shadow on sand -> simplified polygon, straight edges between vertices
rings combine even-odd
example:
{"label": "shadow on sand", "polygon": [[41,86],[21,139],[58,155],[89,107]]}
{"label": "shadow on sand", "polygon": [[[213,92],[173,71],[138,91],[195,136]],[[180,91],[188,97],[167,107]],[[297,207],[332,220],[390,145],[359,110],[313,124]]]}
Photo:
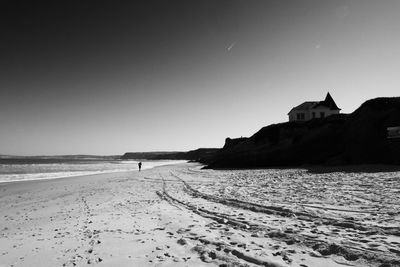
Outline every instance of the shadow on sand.
{"label": "shadow on sand", "polygon": [[206,165],[202,169],[226,170],[250,170],[255,169],[253,170],[266,169],[278,169],[282,170],[287,169],[303,169],[310,173],[317,174],[338,172],[353,173],[373,173],[396,172],[400,172],[400,165],[371,164],[365,164],[361,165],[342,165],[338,166],[318,165],[312,165],[290,166],[273,166],[269,167],[239,168],[211,168]]}
{"label": "shadow on sand", "polygon": [[308,172],[313,173],[330,173],[334,172],[357,173],[370,173],[393,172],[399,172],[400,170],[400,165],[394,165],[374,164],[365,164],[361,165],[353,165],[331,166],[325,166],[321,165],[317,166],[303,166],[300,168],[305,168]]}

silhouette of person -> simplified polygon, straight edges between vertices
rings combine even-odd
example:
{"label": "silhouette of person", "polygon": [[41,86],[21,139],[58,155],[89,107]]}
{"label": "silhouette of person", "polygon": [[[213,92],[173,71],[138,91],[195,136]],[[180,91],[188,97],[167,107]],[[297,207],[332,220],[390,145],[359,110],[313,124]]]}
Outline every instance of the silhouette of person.
{"label": "silhouette of person", "polygon": [[138,165],[139,171],[141,171],[142,163],[143,162],[139,162]]}

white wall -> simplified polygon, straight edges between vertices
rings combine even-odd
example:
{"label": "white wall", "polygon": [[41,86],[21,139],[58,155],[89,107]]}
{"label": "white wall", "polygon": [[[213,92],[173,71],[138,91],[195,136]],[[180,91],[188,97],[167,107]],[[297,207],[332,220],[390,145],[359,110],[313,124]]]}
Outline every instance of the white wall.
{"label": "white wall", "polygon": [[[290,113],[289,114],[289,121],[307,121],[312,119],[312,112],[315,112],[315,118],[321,118],[321,112],[324,112],[325,116],[323,117],[327,117],[334,114],[339,114],[339,110],[331,110],[328,108],[320,107],[322,108],[313,109],[309,111],[293,111]],[[300,113],[304,113],[305,115],[305,119],[303,120],[297,120],[297,114],[299,114]]]}

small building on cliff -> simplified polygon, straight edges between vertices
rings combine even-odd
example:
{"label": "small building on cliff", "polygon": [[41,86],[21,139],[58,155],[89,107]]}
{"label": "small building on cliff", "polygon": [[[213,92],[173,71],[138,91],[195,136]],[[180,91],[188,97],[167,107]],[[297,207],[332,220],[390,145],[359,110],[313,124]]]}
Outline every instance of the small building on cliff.
{"label": "small building on cliff", "polygon": [[333,114],[339,114],[341,109],[337,106],[335,102],[331,96],[329,92],[328,92],[324,101],[307,101],[291,109],[288,114],[289,118],[289,121],[307,121],[316,118],[323,118],[329,116]]}

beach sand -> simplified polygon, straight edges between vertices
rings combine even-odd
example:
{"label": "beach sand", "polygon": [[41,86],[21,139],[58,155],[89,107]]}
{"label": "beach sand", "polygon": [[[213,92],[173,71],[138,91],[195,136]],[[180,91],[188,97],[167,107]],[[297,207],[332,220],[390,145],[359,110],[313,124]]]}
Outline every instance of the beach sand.
{"label": "beach sand", "polygon": [[[383,264],[398,266],[400,254],[399,219],[399,184],[395,174],[382,175],[382,182],[393,181],[391,187],[379,193],[368,187],[355,184],[352,192],[343,190],[348,181],[334,173],[326,174],[308,174],[302,171],[277,170],[225,171],[203,170],[196,162],[160,167],[140,172],[113,173],[48,180],[17,182],[0,184],[0,266],[86,266],[90,265],[109,266],[276,266],[379,266]],[[336,196],[331,192],[322,193],[321,188],[335,192],[345,192]],[[392,194],[392,199],[383,200],[378,196]],[[358,174],[365,176],[372,185],[371,174]],[[357,188],[366,188],[365,195]],[[334,178],[343,183],[333,183]]]}

